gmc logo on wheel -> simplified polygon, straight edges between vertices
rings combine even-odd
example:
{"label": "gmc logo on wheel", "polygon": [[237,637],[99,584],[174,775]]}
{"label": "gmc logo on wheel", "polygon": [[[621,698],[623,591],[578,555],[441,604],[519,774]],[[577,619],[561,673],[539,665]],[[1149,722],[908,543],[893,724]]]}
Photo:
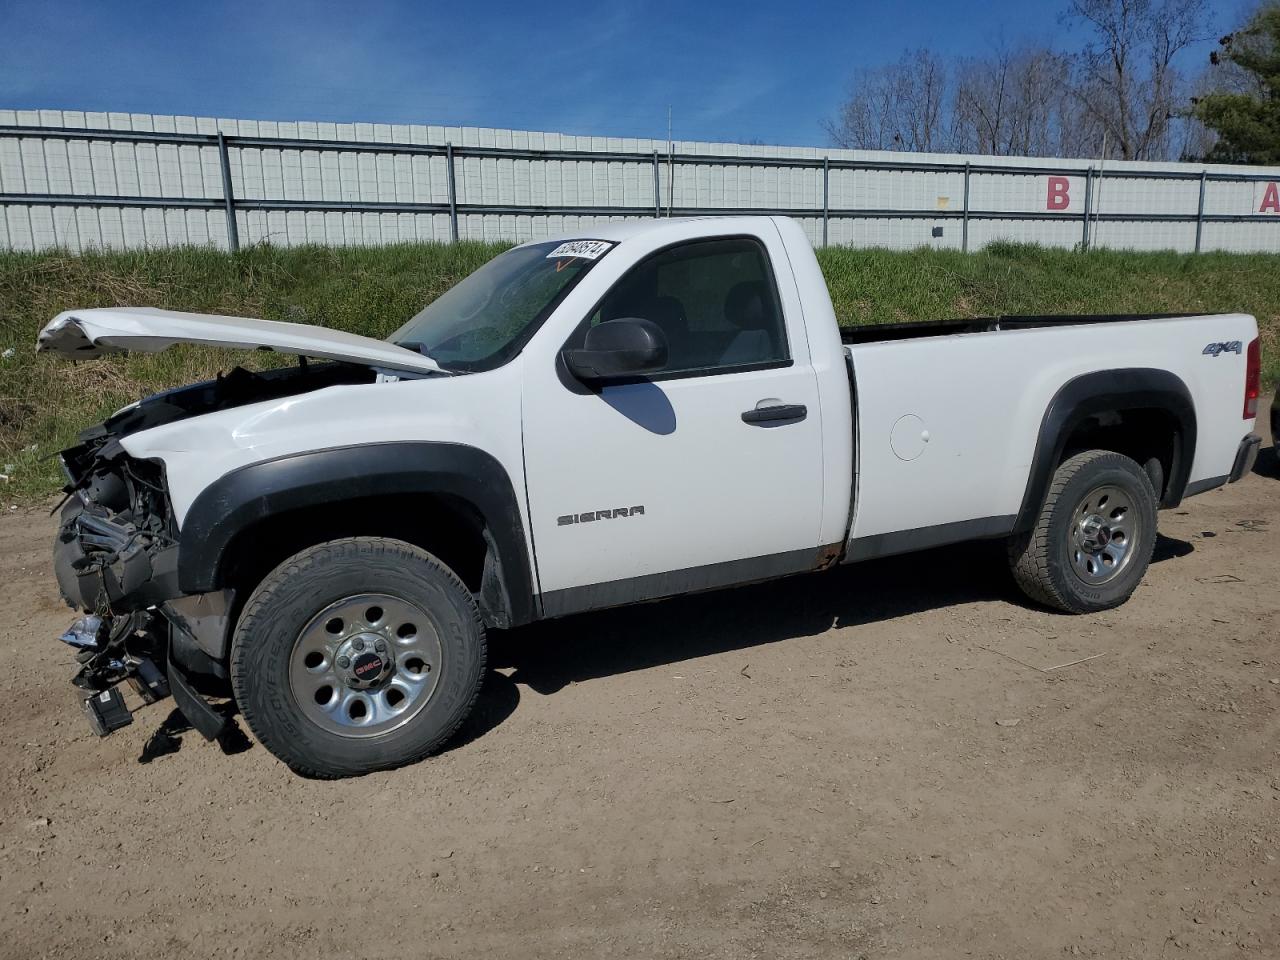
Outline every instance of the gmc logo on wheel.
{"label": "gmc logo on wheel", "polygon": [[1242,354],[1242,342],[1238,340],[1233,341],[1213,343],[1207,344],[1201,354],[1216,357],[1223,353],[1234,353],[1238,355]]}

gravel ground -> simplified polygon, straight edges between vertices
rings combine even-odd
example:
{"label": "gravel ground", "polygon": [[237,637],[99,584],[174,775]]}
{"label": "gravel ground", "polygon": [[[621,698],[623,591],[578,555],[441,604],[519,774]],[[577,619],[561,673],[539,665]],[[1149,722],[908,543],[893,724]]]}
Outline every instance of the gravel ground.
{"label": "gravel ground", "polygon": [[1100,616],[1068,617],[1031,608],[1012,588],[998,545],[979,544],[839,569],[831,573],[547,623],[494,638],[491,671],[476,715],[445,754],[408,769],[335,783],[302,780],[249,741],[227,752],[189,732],[157,737],[172,701],[142,709],[133,725],[101,741],[88,732],[70,683],[71,651],[52,640],[71,618],[57,597],[48,556],[54,524],[42,511],[10,510],[0,520],[0,704],[0,957],[284,956],[759,957],[1280,957],[1280,545],[1280,472],[1268,454],[1259,473],[1162,514],[1157,560],[1131,603]]}

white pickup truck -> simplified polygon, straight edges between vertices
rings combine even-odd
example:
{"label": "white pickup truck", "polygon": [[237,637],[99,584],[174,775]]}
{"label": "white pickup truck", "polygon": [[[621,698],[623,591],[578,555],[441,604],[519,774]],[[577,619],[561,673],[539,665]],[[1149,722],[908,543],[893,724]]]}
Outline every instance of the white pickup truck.
{"label": "white pickup truck", "polygon": [[827,568],[973,538],[1006,538],[1014,578],[1035,602],[1081,614],[1122,604],[1144,577],[1156,538],[1156,510],[1239,478],[1253,465],[1260,362],[1256,323],[1251,316],[1015,317],[840,329],[817,261],[799,226],[783,218],[739,217],[606,224],[562,240],[526,243],[496,257],[381,342],[312,326],[141,309],[69,310],[46,325],[37,346],[73,358],[192,342],[297,354],[300,364],[255,374],[238,368],[216,380],[160,394],[122,409],[62,454],[69,494],[54,555],[61,591],[88,614],[63,638],[79,646],[87,708],[100,733],[129,721],[115,685],[125,679],[169,687],[194,726],[212,737],[224,721],[196,689],[209,676],[229,680],[236,704],[259,741],[297,771],[339,777],[412,762],[438,749],[469,713],[484,675],[487,629]]}

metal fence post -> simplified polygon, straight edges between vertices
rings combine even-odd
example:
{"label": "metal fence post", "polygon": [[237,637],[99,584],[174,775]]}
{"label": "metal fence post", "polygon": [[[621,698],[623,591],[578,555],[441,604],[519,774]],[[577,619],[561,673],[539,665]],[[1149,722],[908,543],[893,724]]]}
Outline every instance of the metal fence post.
{"label": "metal fence post", "polygon": [[1090,236],[1090,214],[1093,188],[1094,168],[1090,166],[1087,171],[1084,205],[1083,228],[1081,249],[1086,252],[1089,248]]}
{"label": "metal fence post", "polygon": [[674,147],[672,143],[669,148],[668,157],[668,191],[667,214],[668,218],[672,217],[673,213],[674,199]]}
{"label": "metal fence post", "polygon": [[239,251],[238,227],[236,222],[228,148],[223,133],[219,130],[217,134],[217,142],[223,187],[228,247],[231,252]]}
{"label": "metal fence post", "polygon": [[970,184],[971,169],[970,163],[964,163],[963,186],[962,238],[962,253],[968,253],[969,237]]}
{"label": "metal fence post", "polygon": [[654,206],[654,218],[661,218],[661,201],[659,153],[654,149],[652,158],[653,172]]}
{"label": "metal fence post", "polygon": [[1204,219],[1204,213],[1206,192],[1207,170],[1203,170],[1200,177],[1194,252],[1198,254],[1201,252],[1202,231]]}
{"label": "metal fence post", "polygon": [[828,243],[829,196],[829,157],[823,157],[823,212],[822,235],[822,246],[826,247]]}
{"label": "metal fence post", "polygon": [[451,235],[451,240],[456,243],[459,239],[458,221],[456,195],[455,164],[453,146],[451,142],[446,142],[446,149],[448,197]]}

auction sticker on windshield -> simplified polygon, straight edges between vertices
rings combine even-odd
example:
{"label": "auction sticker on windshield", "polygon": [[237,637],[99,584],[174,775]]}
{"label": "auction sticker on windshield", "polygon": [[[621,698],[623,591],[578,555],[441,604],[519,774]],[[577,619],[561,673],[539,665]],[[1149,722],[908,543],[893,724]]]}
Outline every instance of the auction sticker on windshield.
{"label": "auction sticker on windshield", "polygon": [[576,240],[563,243],[547,254],[546,259],[582,258],[592,260],[597,259],[609,250],[613,244],[607,241],[595,240]]}

